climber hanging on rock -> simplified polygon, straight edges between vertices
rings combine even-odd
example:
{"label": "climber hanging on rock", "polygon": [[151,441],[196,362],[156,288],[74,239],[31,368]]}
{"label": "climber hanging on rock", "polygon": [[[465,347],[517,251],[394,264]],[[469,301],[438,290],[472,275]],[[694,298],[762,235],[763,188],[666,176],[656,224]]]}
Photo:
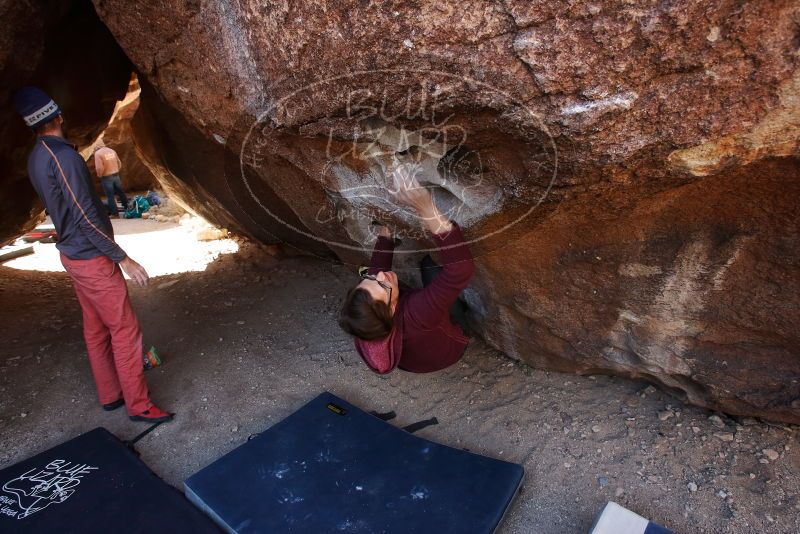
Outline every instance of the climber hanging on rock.
{"label": "climber hanging on rock", "polygon": [[354,336],[357,351],[368,366],[379,374],[385,374],[397,368],[410,372],[423,373],[440,370],[453,364],[461,358],[469,341],[461,329],[450,317],[463,322],[463,304],[458,298],[459,294],[468,284],[474,272],[474,262],[458,225],[444,217],[435,204],[430,191],[419,183],[410,167],[400,166],[392,173],[396,191],[392,194],[396,199],[413,210],[430,233],[439,250],[441,267],[427,255],[420,265],[424,288],[400,292],[397,275],[391,271],[394,246],[394,242],[388,229],[382,226],[368,267],[362,274],[362,281],[348,292],[340,313],[339,324],[348,333]]}
{"label": "climber hanging on rock", "polygon": [[58,235],[57,247],[63,265],[72,280],[83,314],[83,332],[100,402],[104,410],[109,411],[125,406],[131,420],[155,423],[171,420],[174,415],[156,407],[151,400],[143,373],[142,336],[138,321],[129,299],[126,283],[121,271],[125,272],[139,285],[146,286],[149,278],[145,269],[125,253],[115,241],[111,221],[95,191],[84,159],[66,139],[62,128],[63,120],[59,106],[41,90],[33,87],[25,87],[14,96],[14,107],[37,137],[28,159],[28,174],[33,186],[49,213]]}

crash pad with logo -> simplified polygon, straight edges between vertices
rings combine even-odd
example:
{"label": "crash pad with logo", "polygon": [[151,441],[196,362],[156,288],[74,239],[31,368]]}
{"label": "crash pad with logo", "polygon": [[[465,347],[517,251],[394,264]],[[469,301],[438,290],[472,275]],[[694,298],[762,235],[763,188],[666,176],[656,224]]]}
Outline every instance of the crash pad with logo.
{"label": "crash pad with logo", "polygon": [[0,533],[84,533],[104,532],[118,534],[165,532],[172,534],[220,532],[219,528],[187,501],[181,493],[161,480],[122,442],[104,428],[97,428],[0,471]]}

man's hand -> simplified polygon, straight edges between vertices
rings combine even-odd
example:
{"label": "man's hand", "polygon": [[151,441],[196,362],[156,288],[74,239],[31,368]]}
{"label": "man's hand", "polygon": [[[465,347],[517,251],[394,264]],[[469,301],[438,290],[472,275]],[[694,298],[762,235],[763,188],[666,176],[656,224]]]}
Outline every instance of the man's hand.
{"label": "man's hand", "polygon": [[119,264],[123,271],[137,284],[141,287],[145,287],[148,285],[149,275],[143,267],[131,258],[126,256]]}

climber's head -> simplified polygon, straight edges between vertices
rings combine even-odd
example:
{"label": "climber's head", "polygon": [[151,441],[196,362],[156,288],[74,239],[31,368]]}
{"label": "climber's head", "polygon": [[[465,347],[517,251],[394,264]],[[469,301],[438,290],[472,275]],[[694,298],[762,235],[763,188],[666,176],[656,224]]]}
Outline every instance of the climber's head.
{"label": "climber's head", "polygon": [[54,100],[38,87],[24,87],[13,95],[12,101],[17,112],[28,126],[39,136],[48,135],[63,135],[62,125],[63,121],[61,110]]}
{"label": "climber's head", "polygon": [[379,272],[375,275],[362,274],[362,281],[348,292],[340,313],[339,324],[348,333],[361,339],[370,340],[384,337],[390,333],[392,326],[392,318],[397,305],[399,293],[398,279],[396,273],[390,272]]}

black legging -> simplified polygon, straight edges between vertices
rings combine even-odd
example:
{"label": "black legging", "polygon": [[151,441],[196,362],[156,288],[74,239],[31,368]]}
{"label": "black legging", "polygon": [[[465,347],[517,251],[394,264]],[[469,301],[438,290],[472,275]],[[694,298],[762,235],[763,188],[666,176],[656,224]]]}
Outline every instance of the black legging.
{"label": "black legging", "polygon": [[[420,262],[420,270],[423,287],[428,286],[438,275],[444,268],[437,264],[430,255],[426,255]],[[466,317],[467,307],[463,301],[457,298],[450,308],[449,313],[451,319],[460,326],[463,331],[467,330],[467,324]]]}

